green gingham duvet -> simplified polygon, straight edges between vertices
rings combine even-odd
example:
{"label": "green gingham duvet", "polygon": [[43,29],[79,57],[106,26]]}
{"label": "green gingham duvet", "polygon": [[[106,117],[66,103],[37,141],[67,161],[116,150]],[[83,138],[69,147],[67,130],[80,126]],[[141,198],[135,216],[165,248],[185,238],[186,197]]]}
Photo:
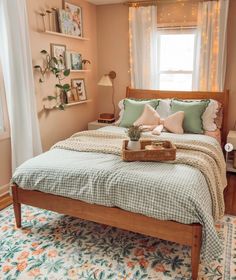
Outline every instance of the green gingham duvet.
{"label": "green gingham duvet", "polygon": [[[111,207],[115,206],[132,212],[139,213],[162,220],[173,220],[178,222],[187,224],[194,223],[199,223],[203,225],[203,233],[202,256],[204,259],[209,261],[220,254],[222,248],[214,226],[214,221],[212,215],[212,205],[211,196],[205,178],[201,172],[197,169],[188,165],[180,164],[141,162],[133,162],[131,163],[123,162],[119,156],[108,154],[89,152],[78,152],[61,149],[53,149],[22,164],[15,172],[13,176],[12,181],[22,188],[32,190],[36,190],[81,200],[89,203],[98,204]],[[103,130],[118,130],[122,128],[111,127],[107,127]],[[196,135],[184,135],[181,137],[200,137]],[[207,136],[201,136],[207,139]]]}

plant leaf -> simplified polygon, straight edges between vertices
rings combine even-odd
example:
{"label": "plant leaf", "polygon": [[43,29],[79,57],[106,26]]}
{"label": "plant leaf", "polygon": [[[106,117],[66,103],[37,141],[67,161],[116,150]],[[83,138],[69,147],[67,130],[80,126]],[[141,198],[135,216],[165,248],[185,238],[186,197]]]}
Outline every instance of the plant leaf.
{"label": "plant leaf", "polygon": [[54,96],[47,96],[47,99],[51,101],[52,100],[56,100],[56,97]]}
{"label": "plant leaf", "polygon": [[68,84],[64,84],[63,86],[63,90],[66,91],[70,90],[70,85]]}
{"label": "plant leaf", "polygon": [[45,50],[41,50],[40,54],[41,53],[42,54],[46,54],[49,53]]}
{"label": "plant leaf", "polygon": [[42,67],[39,65],[35,65],[34,68],[36,69],[40,69]]}
{"label": "plant leaf", "polygon": [[43,83],[44,82],[40,77],[39,82],[39,83]]}
{"label": "plant leaf", "polygon": [[61,103],[61,104],[58,105],[58,109],[61,110],[65,110],[65,105]]}
{"label": "plant leaf", "polygon": [[63,89],[63,86],[59,84],[56,84],[55,87],[62,89]]}
{"label": "plant leaf", "polygon": [[70,75],[70,69],[65,69],[63,73],[65,75],[63,76],[67,76],[66,77]]}
{"label": "plant leaf", "polygon": [[52,57],[52,61],[56,64],[58,65],[58,59],[57,61],[56,57]]}

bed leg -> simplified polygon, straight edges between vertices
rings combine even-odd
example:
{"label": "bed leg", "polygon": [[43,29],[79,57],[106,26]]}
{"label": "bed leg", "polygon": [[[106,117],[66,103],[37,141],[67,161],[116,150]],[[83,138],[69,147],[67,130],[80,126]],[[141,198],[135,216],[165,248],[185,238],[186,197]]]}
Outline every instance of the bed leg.
{"label": "bed leg", "polygon": [[18,188],[15,184],[14,186],[12,186],[13,203],[14,212],[16,225],[17,228],[21,228],[21,203],[18,202],[18,191],[17,193]]}
{"label": "bed leg", "polygon": [[198,278],[198,274],[200,259],[201,244],[202,230],[202,226],[199,224],[197,224],[193,226],[193,235],[191,251],[191,255],[192,273],[192,280],[197,280]]}

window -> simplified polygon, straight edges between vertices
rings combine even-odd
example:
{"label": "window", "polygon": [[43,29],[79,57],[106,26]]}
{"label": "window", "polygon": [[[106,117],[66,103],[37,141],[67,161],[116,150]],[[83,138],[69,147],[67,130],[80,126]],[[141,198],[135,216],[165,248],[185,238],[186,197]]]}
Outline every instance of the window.
{"label": "window", "polygon": [[8,121],[6,103],[5,94],[3,78],[1,68],[1,63],[0,65],[0,140],[3,139],[8,138],[9,136],[9,125]]}
{"label": "window", "polygon": [[180,90],[189,91],[193,90],[195,81],[195,70],[196,48],[196,33],[195,29],[189,29],[185,30],[168,30],[158,31],[158,57],[159,65],[158,81],[159,89],[164,90]]}

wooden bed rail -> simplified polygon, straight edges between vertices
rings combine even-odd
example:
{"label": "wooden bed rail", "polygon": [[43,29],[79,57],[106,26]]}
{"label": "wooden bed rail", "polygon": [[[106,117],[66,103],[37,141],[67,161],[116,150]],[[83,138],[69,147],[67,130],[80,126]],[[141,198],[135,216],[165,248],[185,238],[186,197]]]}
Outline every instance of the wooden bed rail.
{"label": "wooden bed rail", "polygon": [[99,223],[146,235],[181,244],[190,246],[192,251],[191,255],[192,271],[192,279],[197,280],[200,257],[202,225],[198,224],[183,224],[171,221],[164,221],[127,211],[114,207],[107,207],[99,205],[86,203],[78,200],[32,190],[25,190],[16,185],[12,186],[13,202],[16,224],[18,228],[21,227],[21,204],[29,205],[80,218],[82,219]]}

